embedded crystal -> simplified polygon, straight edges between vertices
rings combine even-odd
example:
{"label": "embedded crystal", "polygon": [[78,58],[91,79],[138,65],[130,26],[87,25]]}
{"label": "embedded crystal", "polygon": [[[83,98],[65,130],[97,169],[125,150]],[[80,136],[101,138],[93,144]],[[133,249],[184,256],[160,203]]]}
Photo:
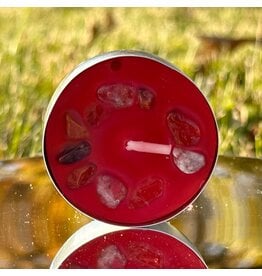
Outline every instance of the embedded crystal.
{"label": "embedded crystal", "polygon": [[111,105],[116,108],[124,108],[132,106],[134,104],[136,97],[136,92],[135,88],[129,85],[121,84],[114,84],[110,85],[105,85],[101,87],[97,90],[97,95],[99,100],[105,103],[107,103]]}
{"label": "embedded crystal", "polygon": [[68,138],[73,139],[83,139],[88,137],[88,132],[85,126],[80,118],[74,114],[76,116],[73,116],[73,114],[67,113],[66,116],[66,131]]}
{"label": "embedded crystal", "polygon": [[97,192],[99,195],[102,203],[109,208],[115,209],[120,203],[126,196],[127,192],[127,188],[125,186],[120,180],[113,176],[104,174],[105,175],[99,175],[97,179]]}
{"label": "embedded crystal", "polygon": [[196,152],[191,151],[178,148],[174,148],[172,152],[173,156],[174,162],[179,169],[183,172],[187,174],[190,174],[195,173],[205,166],[205,159],[204,155],[201,154]]}
{"label": "embedded crystal", "polygon": [[178,111],[173,111],[168,114],[167,119],[168,126],[173,136],[176,145],[192,146],[197,144],[199,142],[200,138],[200,129],[198,125],[184,114]]}
{"label": "embedded crystal", "polygon": [[150,109],[152,107],[154,100],[155,96],[154,95],[151,91],[147,89],[142,88],[138,90],[138,100],[140,108],[145,109]]}
{"label": "embedded crystal", "polygon": [[97,168],[95,164],[91,163],[88,163],[88,164],[82,167],[74,169],[69,175],[68,178],[67,183],[68,187],[72,189],[76,189],[81,187],[89,183],[95,173]]}
{"label": "embedded crystal", "polygon": [[132,198],[131,196],[130,204],[130,208],[139,208],[147,206],[153,201],[159,198],[163,195],[164,189],[164,182],[162,179],[158,178],[149,178],[141,182],[134,192]]}
{"label": "embedded crystal", "polygon": [[86,141],[81,141],[83,142],[76,143],[72,145],[68,146],[65,147],[63,151],[61,151],[58,155],[58,162],[62,164],[71,164],[81,160],[87,156],[91,153],[91,145]]}
{"label": "embedded crystal", "polygon": [[124,268],[126,264],[127,261],[126,258],[120,251],[116,245],[110,245],[103,249],[100,255],[97,260],[97,268],[105,269],[112,268]]}

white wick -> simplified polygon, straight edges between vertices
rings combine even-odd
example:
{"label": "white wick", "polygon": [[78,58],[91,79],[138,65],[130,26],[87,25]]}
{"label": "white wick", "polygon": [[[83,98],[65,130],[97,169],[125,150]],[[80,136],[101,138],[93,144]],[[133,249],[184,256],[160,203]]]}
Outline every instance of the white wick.
{"label": "white wick", "polygon": [[171,152],[172,146],[170,145],[153,143],[140,141],[134,141],[130,140],[132,141],[128,141],[126,146],[126,150],[130,151],[134,151],[148,153],[161,154],[165,155],[169,155]]}

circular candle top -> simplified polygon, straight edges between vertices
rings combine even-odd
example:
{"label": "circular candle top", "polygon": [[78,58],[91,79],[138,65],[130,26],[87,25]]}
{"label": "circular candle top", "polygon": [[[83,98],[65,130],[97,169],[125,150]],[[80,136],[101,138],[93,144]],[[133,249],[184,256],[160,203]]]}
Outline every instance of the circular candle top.
{"label": "circular candle top", "polygon": [[74,206],[91,217],[114,224],[123,225],[149,225],[168,219],[177,214],[193,201],[200,193],[211,174],[217,157],[218,139],[217,126],[211,109],[207,101],[195,84],[169,64],[158,58],[144,53],[120,51],[99,56],[82,64],[61,83],[49,105],[46,117],[43,145],[45,162],[51,178],[62,195]]}
{"label": "circular candle top", "polygon": [[151,269],[156,268],[207,268],[205,264],[195,251],[171,235],[158,231],[146,229],[129,229],[127,230],[121,230],[102,235],[86,243],[78,248],[63,261],[59,267],[64,269],[69,268],[100,268],[104,269],[109,268],[147,268]]}

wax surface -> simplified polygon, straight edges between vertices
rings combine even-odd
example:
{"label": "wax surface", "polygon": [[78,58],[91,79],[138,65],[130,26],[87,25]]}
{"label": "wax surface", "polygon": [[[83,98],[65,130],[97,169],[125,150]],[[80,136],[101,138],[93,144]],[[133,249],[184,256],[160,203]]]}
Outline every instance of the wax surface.
{"label": "wax surface", "polygon": [[86,243],[68,256],[63,262],[59,268],[70,268],[142,268],[206,268],[205,264],[201,260],[196,253],[184,244],[171,236],[157,231],[132,229],[134,230],[125,230],[113,232],[99,237]]}
{"label": "wax surface", "polygon": [[[119,57],[101,62],[84,71],[72,80],[57,100],[47,121],[44,144],[45,157],[50,174],[58,189],[70,203],[91,217],[114,224],[131,225],[143,225],[155,223],[168,219],[182,210],[197,197],[203,188],[214,166],[217,154],[217,130],[212,112],[206,100],[196,86],[182,74],[153,60],[139,57]],[[126,146],[129,140],[171,145],[175,148],[174,154],[166,155],[128,151]],[[199,165],[195,159],[201,160]]]}

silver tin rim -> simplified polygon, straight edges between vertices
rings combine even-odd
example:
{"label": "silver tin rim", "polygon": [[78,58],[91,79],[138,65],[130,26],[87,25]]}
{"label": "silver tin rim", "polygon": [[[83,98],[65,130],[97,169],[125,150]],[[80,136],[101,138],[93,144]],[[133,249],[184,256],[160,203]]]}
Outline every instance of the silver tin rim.
{"label": "silver tin rim", "polygon": [[[132,224],[132,226],[137,227],[141,227],[154,225],[171,220],[187,209],[189,205],[194,203],[207,186],[207,184],[211,177],[216,166],[218,158],[218,150],[220,142],[219,135],[219,131],[217,123],[214,112],[211,107],[205,95],[196,85],[192,80],[179,69],[169,62],[160,57],[147,52],[135,50],[117,50],[115,51],[107,52],[86,60],[81,63],[65,76],[56,89],[47,107],[47,109],[43,119],[42,153],[45,167],[48,175],[58,193],[64,198],[67,203],[82,214],[93,220],[98,220],[105,223],[108,223],[107,219],[103,221],[87,214],[72,204],[62,193],[58,188],[49,170],[46,157],[45,150],[45,134],[48,120],[54,106],[56,102],[59,97],[63,92],[66,87],[74,78],[87,69],[103,61],[109,60],[114,58],[123,57],[133,57],[144,58],[152,60],[168,67],[173,70],[178,72],[182,75],[189,81],[197,88],[204,98],[209,109],[212,115],[215,126],[217,137],[217,141],[216,156],[213,162],[213,166],[204,184],[201,189],[189,203],[177,213],[161,220],[155,222],[144,224]],[[110,222],[111,224],[116,225],[123,225],[116,222]]]}
{"label": "silver tin rim", "polygon": [[60,266],[66,259],[69,256],[76,250],[83,245],[89,242],[94,239],[109,233],[122,230],[152,230],[158,232],[163,233],[177,240],[193,251],[195,255],[199,258],[205,267],[208,268],[203,258],[196,247],[183,235],[173,226],[167,222],[163,222],[159,224],[153,226],[139,227],[133,227],[113,225],[98,221],[92,221],[79,229],[71,236],[68,238],[56,254],[50,266],[50,269],[58,269]]}

